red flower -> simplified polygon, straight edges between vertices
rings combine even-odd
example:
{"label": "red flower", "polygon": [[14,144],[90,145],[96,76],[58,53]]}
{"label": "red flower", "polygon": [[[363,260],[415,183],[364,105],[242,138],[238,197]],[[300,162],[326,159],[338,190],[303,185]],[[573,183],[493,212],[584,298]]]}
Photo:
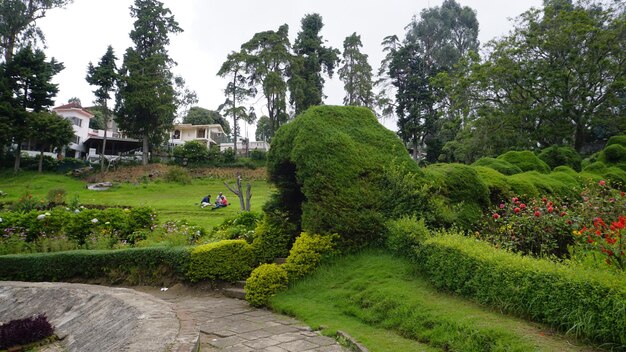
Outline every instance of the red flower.
{"label": "red flower", "polygon": [[562,217],[568,214],[565,213],[567,212],[561,212],[560,215]]}
{"label": "red flower", "polygon": [[538,217],[542,214],[538,211],[535,211],[534,214],[535,217]]}
{"label": "red flower", "polygon": [[617,239],[613,238],[606,238],[606,242],[609,244],[615,244],[617,241]]}
{"label": "red flower", "polygon": [[497,219],[496,220],[501,217],[500,216],[500,215],[496,213],[495,213],[492,215],[493,219]]}
{"label": "red flower", "polygon": [[520,207],[522,210],[526,209],[526,206],[523,202],[521,205],[520,203]]}
{"label": "red flower", "polygon": [[519,213],[521,211],[519,207],[515,207],[517,208],[514,208],[514,212],[517,213]]}
{"label": "red flower", "polygon": [[547,198],[545,197],[543,197],[542,200],[544,203],[547,202]]}
{"label": "red flower", "polygon": [[547,209],[548,212],[551,213],[553,212],[553,207],[551,206],[550,205]]}
{"label": "red flower", "polygon": [[601,186],[605,186],[606,182],[603,180],[602,180],[597,183]]}
{"label": "red flower", "polygon": [[518,198],[517,197],[513,197],[512,199],[512,203],[513,201],[514,203],[518,201]]}
{"label": "red flower", "polygon": [[500,209],[501,209],[505,208],[505,204],[503,203],[502,203],[499,205]]}
{"label": "red flower", "polygon": [[587,243],[593,243],[594,241],[589,235],[587,238]]}

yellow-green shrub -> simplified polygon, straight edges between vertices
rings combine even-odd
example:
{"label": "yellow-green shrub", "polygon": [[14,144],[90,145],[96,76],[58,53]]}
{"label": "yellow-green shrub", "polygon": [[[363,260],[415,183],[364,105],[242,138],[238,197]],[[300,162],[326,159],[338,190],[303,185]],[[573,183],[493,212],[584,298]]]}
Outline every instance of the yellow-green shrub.
{"label": "yellow-green shrub", "polygon": [[246,284],[244,289],[246,293],[246,300],[253,306],[259,307],[267,305],[270,298],[278,292],[287,289],[288,277],[287,271],[277,264],[263,264],[254,270],[246,281]]}
{"label": "yellow-green shrub", "polygon": [[255,260],[251,246],[244,240],[225,240],[195,247],[191,251],[189,268],[187,276],[192,282],[203,280],[221,280],[232,281],[243,280],[251,271]]}
{"label": "yellow-green shrub", "polygon": [[335,247],[335,242],[339,236],[335,234],[331,235],[325,235],[311,234],[303,232],[296,240],[292,247],[284,265],[285,269],[288,273],[290,280],[301,277],[308,273],[312,272],[318,265],[324,256],[332,254]]}

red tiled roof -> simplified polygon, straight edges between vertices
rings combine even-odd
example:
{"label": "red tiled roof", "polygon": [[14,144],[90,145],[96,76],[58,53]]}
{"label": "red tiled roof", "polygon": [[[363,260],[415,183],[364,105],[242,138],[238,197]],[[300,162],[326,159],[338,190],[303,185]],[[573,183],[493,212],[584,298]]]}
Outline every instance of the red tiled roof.
{"label": "red tiled roof", "polygon": [[70,102],[70,103],[56,107],[55,107],[51,110],[55,111],[60,110],[69,110],[76,109],[81,111],[88,115],[88,116],[93,117],[94,115],[90,112],[82,107],[79,103],[75,102]]}

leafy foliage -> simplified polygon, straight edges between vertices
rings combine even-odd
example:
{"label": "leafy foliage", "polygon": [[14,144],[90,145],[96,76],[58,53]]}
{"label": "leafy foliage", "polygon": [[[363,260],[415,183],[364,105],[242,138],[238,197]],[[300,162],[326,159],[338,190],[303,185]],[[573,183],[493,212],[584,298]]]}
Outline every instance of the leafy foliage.
{"label": "leafy foliage", "polygon": [[299,278],[314,271],[324,258],[335,254],[335,242],[340,237],[336,234],[330,235],[319,235],[303,232],[297,238],[292,247],[283,267],[288,273],[289,280],[294,280]]}
{"label": "leafy foliage", "polygon": [[482,166],[490,168],[499,172],[505,175],[511,175],[523,172],[518,166],[514,165],[507,161],[500,159],[493,158],[489,157],[484,157],[471,164],[477,166]]}
{"label": "leafy foliage", "polygon": [[282,266],[273,263],[271,264],[263,264],[253,270],[250,276],[246,281],[245,289],[246,295],[246,300],[253,306],[258,307],[267,306],[269,299],[277,293],[286,289],[288,282],[288,274]]}
{"label": "leafy foliage", "polygon": [[373,107],[372,76],[372,69],[367,60],[368,55],[361,53],[360,48],[362,44],[360,36],[355,33],[345,39],[343,44],[344,48],[342,61],[343,65],[338,71],[340,78],[344,83],[344,88],[346,95],[344,98],[344,105],[353,106],[358,106]]}
{"label": "leafy foliage", "polygon": [[571,147],[565,147],[553,146],[543,149],[538,155],[539,159],[543,161],[552,169],[558,166],[564,165],[569,167],[577,171],[581,171],[581,163],[582,159],[580,155]]}
{"label": "leafy foliage", "polygon": [[541,173],[550,173],[550,167],[545,162],[540,159],[533,153],[529,151],[525,150],[526,151],[510,151],[500,155],[497,159],[505,161],[515,166],[516,166],[524,172],[527,171],[537,171]]}
{"label": "leafy foliage", "polygon": [[225,240],[191,248],[189,269],[186,275],[187,278],[193,282],[204,280],[218,280],[235,281],[244,279],[249,275],[253,268],[252,266],[255,262],[252,247],[244,240]]}
{"label": "leafy foliage", "polygon": [[22,319],[13,320],[0,326],[0,349],[8,349],[11,347],[22,345],[26,345],[30,343],[39,341],[54,334],[54,328],[48,321],[46,315],[34,315],[34,316]]}

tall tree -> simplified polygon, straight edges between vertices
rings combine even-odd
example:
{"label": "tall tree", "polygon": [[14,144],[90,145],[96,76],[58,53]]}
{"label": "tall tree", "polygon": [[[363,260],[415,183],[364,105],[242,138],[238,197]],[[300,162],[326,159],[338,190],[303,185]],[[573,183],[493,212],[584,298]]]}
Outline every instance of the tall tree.
{"label": "tall tree", "polygon": [[13,138],[17,146],[14,170],[18,172],[20,165],[21,143],[34,135],[34,131],[32,127],[33,114],[45,111],[55,103],[53,99],[58,91],[58,85],[51,83],[52,78],[64,68],[63,64],[58,62],[53,58],[48,62],[44,53],[40,50],[33,51],[29,46],[20,50],[6,65],[5,73],[10,94],[10,98],[7,97],[10,102],[12,113]]}
{"label": "tall tree", "polygon": [[626,52],[622,46],[626,37],[626,16],[623,10],[604,6],[598,2],[546,1],[544,9],[531,9],[517,19],[518,26],[509,35],[490,43],[490,54],[483,64],[474,66],[472,72],[455,77],[456,81],[469,81],[480,118],[470,126],[475,132],[464,136],[474,138],[486,134],[481,131],[492,125],[488,121],[500,120],[499,125],[520,137],[503,140],[494,149],[531,148],[544,147],[556,144],[573,146],[577,151],[582,151],[586,142],[600,141],[626,129],[624,90],[626,86]]}
{"label": "tall tree", "polygon": [[431,110],[433,97],[429,85],[429,77],[422,59],[418,52],[417,44],[408,44],[400,47],[394,54],[393,59],[389,65],[389,74],[396,89],[396,101],[395,110],[397,117],[398,133],[401,139],[413,148],[413,157],[417,160],[420,147],[431,134],[435,123],[434,115]]}
{"label": "tall tree", "polygon": [[169,34],[182,32],[169,9],[165,8],[162,2],[155,0],[136,0],[131,8],[131,16],[136,19],[134,23],[134,29],[129,33],[134,46],[126,50],[122,67],[119,75],[117,99],[117,124],[131,136],[142,139],[143,143],[143,152],[142,161],[145,166],[148,162],[150,144],[154,145],[163,142],[165,132],[170,129],[176,115],[177,103],[176,95],[171,68],[175,63],[168,55],[167,47],[170,43]]}
{"label": "tall tree", "polygon": [[230,77],[231,79],[224,91],[226,98],[225,102],[219,107],[218,111],[224,111],[224,114],[232,116],[233,120],[233,136],[235,157],[237,157],[237,138],[239,134],[238,120],[243,120],[251,124],[256,117],[249,113],[247,108],[240,103],[256,94],[256,90],[247,85],[248,80],[246,68],[246,64],[248,57],[245,51],[232,52],[227,56],[227,60],[223,63],[217,74],[222,77]]}
{"label": "tall tree", "polygon": [[88,64],[86,80],[89,84],[97,87],[93,92],[97,99],[93,102],[101,108],[99,109],[103,112],[104,132],[103,142],[100,159],[101,167],[101,172],[104,172],[104,165],[108,125],[110,116],[110,112],[108,103],[111,98],[115,90],[117,78],[117,67],[116,62],[117,58],[114,53],[112,46],[109,45],[105,53],[100,60],[97,66],[93,66],[91,62]]}
{"label": "tall tree", "polygon": [[344,88],[346,92],[344,99],[344,104],[352,106],[363,106],[373,108],[372,75],[372,69],[367,60],[368,56],[360,51],[362,44],[360,36],[354,33],[345,39],[343,44],[344,48],[343,55],[343,65],[338,71],[340,78],[344,83]]}
{"label": "tall tree", "polygon": [[44,36],[40,29],[36,25],[36,21],[44,17],[47,11],[54,8],[62,7],[72,2],[72,0],[2,0],[0,3],[0,49],[4,58],[5,62],[10,61],[16,48],[20,48],[31,44],[33,40],[42,39],[43,41]]}
{"label": "tall tree", "polygon": [[288,36],[288,27],[285,23],[276,31],[267,31],[256,33],[252,39],[242,45],[240,48],[246,52],[248,77],[250,86],[262,93],[266,100],[266,106],[272,134],[284,123],[288,120],[287,103],[287,94],[286,71],[292,56],[290,52],[291,46]]}
{"label": "tall tree", "polygon": [[290,103],[295,106],[295,113],[300,114],[309,107],[322,104],[324,96],[323,92],[323,88],[325,81],[322,76],[322,73],[326,73],[331,79],[334,72],[335,67],[339,61],[338,57],[340,53],[338,49],[323,46],[323,37],[319,34],[323,26],[322,17],[318,14],[306,14],[301,21],[302,29],[298,34],[293,47],[296,57],[293,58],[289,68],[289,80],[288,84],[291,92]]}
{"label": "tall tree", "polygon": [[38,168],[40,174],[43,170],[43,160],[44,152],[53,148],[57,148],[57,151],[71,142],[74,136],[74,131],[72,123],[67,119],[61,117],[55,113],[46,112],[33,113],[32,128],[37,133],[33,136],[40,150],[40,154]]}
{"label": "tall tree", "polygon": [[225,134],[229,135],[231,133],[230,126],[229,122],[217,111],[215,111],[196,106],[194,106],[189,109],[187,113],[183,119],[183,123],[188,124],[198,125],[211,124],[217,124],[221,125],[223,129]]}
{"label": "tall tree", "polygon": [[255,139],[258,141],[265,141],[270,142],[274,132],[272,128],[270,120],[268,116],[262,116],[258,119],[255,134]]}
{"label": "tall tree", "polygon": [[374,85],[377,89],[377,92],[375,96],[375,102],[377,109],[377,114],[379,118],[386,118],[394,116],[395,108],[395,98],[396,91],[389,73],[389,67],[395,54],[401,45],[400,41],[397,35],[392,35],[385,37],[381,43],[385,55],[381,62]]}

